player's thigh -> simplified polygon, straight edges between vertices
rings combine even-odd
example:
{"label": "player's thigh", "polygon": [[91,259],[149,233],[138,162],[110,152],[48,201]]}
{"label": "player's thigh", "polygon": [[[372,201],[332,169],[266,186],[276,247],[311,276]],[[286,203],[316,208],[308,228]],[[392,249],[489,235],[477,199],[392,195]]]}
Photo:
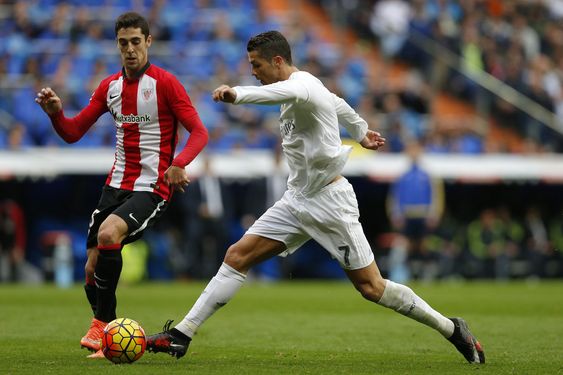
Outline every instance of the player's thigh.
{"label": "player's thigh", "polygon": [[247,235],[254,235],[279,242],[284,244],[285,248],[279,255],[286,256],[295,251],[307,241],[311,238],[303,229],[302,223],[296,218],[292,212],[291,201],[285,194],[284,196],[255,221],[253,225],[246,232]]}
{"label": "player's thigh", "polygon": [[108,186],[104,186],[98,203],[91,215],[88,229],[87,242],[87,249],[96,248],[97,244],[98,231],[101,225],[113,211],[121,205],[124,201],[124,195],[120,194],[120,190]]}
{"label": "player's thigh", "polygon": [[336,222],[330,228],[322,227],[322,225],[309,228],[311,236],[314,239],[336,259],[345,270],[352,270],[364,268],[374,261],[374,256],[370,245],[366,238],[360,223],[354,223],[343,221]]}
{"label": "player's thigh", "polygon": [[374,258],[372,250],[366,238],[359,220],[359,211],[355,194],[352,187],[347,180],[341,179],[332,187],[323,190],[312,200],[307,208],[311,218],[310,223],[304,228],[308,233],[336,259],[345,270],[363,269],[373,262]]}
{"label": "player's thigh", "polygon": [[97,241],[98,233],[102,224],[113,214],[122,219],[126,224],[126,236],[122,243],[127,243],[132,242],[141,237],[143,231],[157,220],[166,209],[167,202],[157,195],[149,192],[135,192],[118,189],[108,186],[104,186],[100,200],[96,208],[93,212],[91,216],[88,232],[87,243],[87,248],[96,247]]}
{"label": "player's thigh", "polygon": [[127,235],[123,241],[124,244],[132,242],[141,237],[145,229],[153,225],[155,221],[159,219],[167,208],[167,201],[163,200],[161,197],[154,193],[141,191],[142,192],[132,192],[130,196],[119,206],[111,213],[122,219],[127,225]]}

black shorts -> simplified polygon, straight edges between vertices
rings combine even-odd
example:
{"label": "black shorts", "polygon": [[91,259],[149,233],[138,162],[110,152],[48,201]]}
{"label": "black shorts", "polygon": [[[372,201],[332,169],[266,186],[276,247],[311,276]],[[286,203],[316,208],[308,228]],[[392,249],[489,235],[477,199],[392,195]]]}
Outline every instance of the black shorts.
{"label": "black shorts", "polygon": [[99,228],[101,224],[110,214],[114,214],[120,217],[127,223],[129,235],[123,240],[122,244],[132,243],[141,237],[144,230],[155,222],[160,217],[167,207],[167,201],[155,193],[142,191],[133,191],[117,189],[106,185],[103,187],[101,196],[98,205],[92,214],[89,226],[87,240],[87,248],[89,248],[97,246],[97,237]]}
{"label": "black shorts", "polygon": [[419,240],[423,238],[427,233],[427,227],[425,219],[418,219],[410,218],[406,219],[405,226],[403,230],[403,234],[407,237],[412,240]]}

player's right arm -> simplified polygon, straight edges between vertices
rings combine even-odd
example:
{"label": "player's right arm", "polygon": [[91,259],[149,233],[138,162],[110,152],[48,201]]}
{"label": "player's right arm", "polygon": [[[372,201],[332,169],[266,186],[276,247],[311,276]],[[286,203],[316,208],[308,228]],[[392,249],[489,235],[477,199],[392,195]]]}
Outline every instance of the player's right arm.
{"label": "player's right arm", "polygon": [[237,92],[231,87],[227,85],[222,85],[218,87],[212,92],[212,99],[216,102],[221,101],[227,103],[234,103],[237,97]]}
{"label": "player's right arm", "polygon": [[217,101],[221,101],[234,104],[252,104],[273,105],[299,101],[306,102],[309,98],[309,92],[304,84],[298,80],[286,80],[262,86],[242,86],[230,87],[226,85],[222,85],[213,91],[212,96],[213,100]]}
{"label": "player's right arm", "polygon": [[81,139],[82,137],[101,115],[107,111],[106,101],[102,99],[99,86],[92,97],[89,104],[76,116],[72,118],[65,118],[61,100],[53,89],[47,87],[42,89],[38,92],[35,100],[50,118],[54,128],[58,135],[67,143],[73,143]]}

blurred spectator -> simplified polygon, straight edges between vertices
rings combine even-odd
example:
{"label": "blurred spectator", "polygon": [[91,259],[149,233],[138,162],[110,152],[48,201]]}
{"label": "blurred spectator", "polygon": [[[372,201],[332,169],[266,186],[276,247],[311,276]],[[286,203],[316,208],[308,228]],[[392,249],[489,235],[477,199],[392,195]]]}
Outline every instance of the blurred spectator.
{"label": "blurred spectator", "polygon": [[0,282],[11,281],[21,281],[23,277],[22,272],[22,268],[25,261],[26,239],[26,225],[23,211],[19,204],[12,200],[3,199],[0,203]]}
{"label": "blurred spectator", "polygon": [[[429,278],[433,261],[432,256],[423,245],[424,240],[428,233],[437,227],[443,210],[444,199],[442,182],[431,176],[420,164],[420,158],[422,151],[422,146],[417,142],[410,142],[407,147],[407,153],[411,163],[409,169],[398,178],[390,188],[388,200],[388,212],[396,237],[392,245],[389,260],[390,279],[399,282],[406,282],[412,276],[419,278]],[[415,262],[418,266],[413,269]]]}
{"label": "blurred spectator", "polygon": [[244,141],[243,148],[251,150],[252,149],[257,150],[257,149],[273,151],[277,147],[278,143],[276,136],[267,129],[262,127],[258,124],[246,126],[246,133],[244,137]]}
{"label": "blurred spectator", "polygon": [[529,275],[538,278],[546,276],[546,265],[551,251],[548,234],[548,229],[537,206],[530,206],[527,211],[524,218],[525,238],[525,250],[529,266]]}
{"label": "blurred spectator", "polygon": [[486,208],[482,210],[480,216],[468,224],[467,229],[467,247],[468,251],[464,260],[466,267],[465,276],[469,277],[492,278],[495,276],[495,263],[497,255],[503,251],[505,244],[505,238],[502,224],[493,209]]}
{"label": "blurred spectator", "polygon": [[[529,98],[551,112],[555,111],[554,110],[553,102],[546,90],[544,88],[542,82],[542,77],[540,73],[536,71],[528,71],[527,86],[526,92]],[[552,137],[550,130],[544,123],[526,114],[522,132],[527,137],[543,144],[550,145],[556,141],[556,138]]]}
{"label": "blurred spectator", "polygon": [[431,263],[427,274],[429,278],[449,279],[462,277],[462,267],[461,260],[463,236],[461,232],[461,223],[454,217],[450,214],[446,212],[441,219],[440,224],[430,231],[425,237],[422,245],[426,253],[430,254]]}
{"label": "blurred spectator", "polygon": [[228,222],[230,216],[228,210],[229,199],[227,197],[226,188],[221,179],[214,175],[208,157],[204,157],[203,162],[204,166],[201,176],[191,182],[187,192],[176,197],[181,203],[184,213],[187,217],[186,226],[182,231],[181,245],[185,259],[185,269],[179,270],[181,274],[193,278],[207,278],[213,275],[221,264],[228,242]]}
{"label": "blurred spectator", "polygon": [[30,145],[30,141],[27,135],[26,129],[22,123],[16,122],[11,127],[8,131],[7,142],[7,149],[13,151],[20,150]]}
{"label": "blurred spectator", "polygon": [[413,141],[423,141],[428,132],[429,126],[428,118],[430,103],[429,104],[430,92],[429,87],[418,73],[413,71],[409,73],[403,81],[393,89],[382,87],[378,91],[374,93],[373,105],[380,113],[377,129],[384,134],[388,140],[386,150],[392,152],[402,152],[406,143]]}
{"label": "blurred spectator", "polygon": [[428,132],[424,141],[425,148],[425,152],[432,154],[441,154],[449,152],[448,145],[448,141],[446,135],[442,132],[438,130],[434,130],[429,132]]}
{"label": "blurred spectator", "polygon": [[464,98],[472,101],[476,99],[479,88],[478,84],[473,79],[484,71],[483,53],[480,42],[478,30],[476,26],[468,22],[462,28],[462,37],[457,51],[461,57],[461,70],[463,74],[454,73],[452,82],[450,83],[452,91]]}
{"label": "blurred spectator", "polygon": [[138,283],[146,279],[147,275],[147,265],[150,251],[149,246],[146,240],[138,240],[138,241],[125,245],[122,251],[123,263],[124,266],[121,274],[120,281],[125,284],[133,284]]}
{"label": "blurred spectator", "polygon": [[496,256],[495,269],[495,277],[498,279],[508,279],[517,276],[524,276],[527,270],[520,266],[524,257],[522,250],[525,234],[522,224],[514,217],[512,212],[508,207],[503,205],[498,210],[498,215],[503,227],[505,238],[505,245]]}
{"label": "blurred spectator", "polygon": [[551,19],[563,19],[563,2],[560,0],[544,0],[543,2],[548,10],[549,11],[549,15]]}
{"label": "blurred spectator", "polygon": [[532,60],[539,54],[540,50],[540,40],[538,34],[529,24],[526,18],[523,15],[519,14],[513,18],[512,23],[512,37],[519,42],[522,46],[524,50],[525,54],[527,60]]}
{"label": "blurred spectator", "polygon": [[89,7],[83,6],[77,9],[74,14],[73,20],[69,29],[69,38],[71,42],[79,42],[84,38],[88,31],[90,19],[89,14]]}
{"label": "blurred spectator", "polygon": [[518,273],[524,275],[524,270],[514,270],[515,261],[520,257],[520,249],[524,233],[521,225],[513,219],[510,212],[505,206],[500,209],[496,210],[489,208],[483,209],[479,218],[471,222],[467,228],[467,242],[468,252],[466,260],[468,263],[468,276],[473,277],[477,277],[494,278],[500,280],[504,280],[509,278]]}
{"label": "blurred spectator", "polygon": [[376,2],[374,7],[370,22],[371,29],[379,39],[383,55],[387,57],[392,57],[397,54],[407,40],[409,19],[411,12],[409,3],[403,0],[383,0]]}
{"label": "blurred spectator", "polygon": [[450,143],[449,148],[450,152],[461,154],[480,154],[485,151],[485,147],[483,143],[483,138],[481,132],[475,119],[463,119],[463,120],[455,123],[449,130]]}
{"label": "blurred spectator", "polygon": [[561,215],[561,209],[560,209],[557,216],[551,219],[549,226],[549,237],[552,244],[545,255],[545,265],[544,269],[546,277],[563,277],[563,219]]}
{"label": "blurred spectator", "polygon": [[389,144],[391,152],[402,152],[404,148],[405,143],[417,139],[416,134],[417,136],[416,128],[410,130],[405,122],[409,116],[408,111],[402,105],[399,95],[393,92],[387,92],[389,93],[384,93],[381,99],[381,107],[384,114],[379,125],[382,132],[385,134],[389,133]]}
{"label": "blurred spectator", "polygon": [[13,98],[14,102],[18,103],[14,110],[13,115],[17,121],[25,124],[27,134],[28,134],[34,145],[45,145],[53,131],[49,121],[45,121],[45,115],[41,109],[32,99],[37,92],[42,88],[41,82],[38,78],[34,78],[32,82],[22,85],[21,88],[14,91]]}

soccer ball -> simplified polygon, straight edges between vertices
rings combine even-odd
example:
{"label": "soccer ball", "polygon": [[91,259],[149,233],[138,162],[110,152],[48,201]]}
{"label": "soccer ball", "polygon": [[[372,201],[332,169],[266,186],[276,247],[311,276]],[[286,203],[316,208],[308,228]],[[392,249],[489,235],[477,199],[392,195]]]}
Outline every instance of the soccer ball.
{"label": "soccer ball", "polygon": [[108,323],[103,331],[102,340],[102,352],[106,358],[116,364],[127,363],[131,363],[137,360],[144,354],[146,347],[146,337],[143,328],[134,320],[127,318],[118,318]]}

